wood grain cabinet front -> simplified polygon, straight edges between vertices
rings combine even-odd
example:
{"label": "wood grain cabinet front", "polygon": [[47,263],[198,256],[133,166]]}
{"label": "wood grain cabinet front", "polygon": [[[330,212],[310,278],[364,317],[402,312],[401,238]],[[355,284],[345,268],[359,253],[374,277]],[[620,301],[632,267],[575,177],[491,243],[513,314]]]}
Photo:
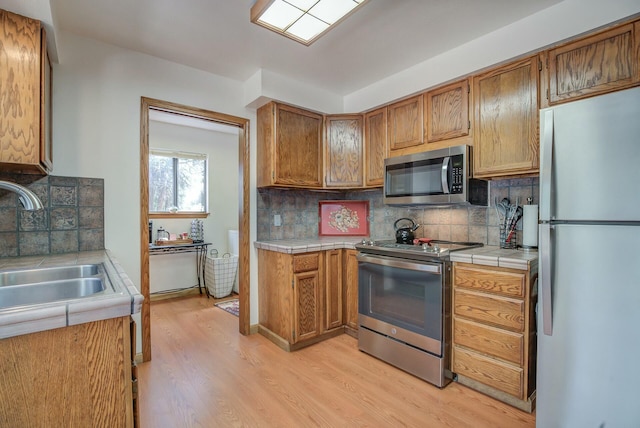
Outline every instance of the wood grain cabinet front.
{"label": "wood grain cabinet front", "polygon": [[130,330],[130,316],[82,324],[2,339],[0,343],[0,359],[4,368],[0,373],[0,426],[5,427],[118,427],[129,428],[134,426],[134,400],[132,382],[132,358]]}
{"label": "wood grain cabinet front", "polygon": [[424,131],[423,98],[423,94],[409,98],[389,105],[388,106],[388,125],[387,129],[389,145],[392,156],[398,154],[397,150],[409,147],[422,145],[424,141],[423,135]]}
{"label": "wood grain cabinet front", "polygon": [[457,376],[459,382],[527,411],[531,412],[535,404],[535,373],[536,337],[534,317],[537,295],[532,285],[537,274],[537,265],[523,270],[477,265],[455,262],[453,270],[453,289],[452,370]]}
{"label": "wood grain cabinet front", "polygon": [[546,97],[549,106],[621,89],[635,85],[640,82],[640,21],[636,21],[601,32],[591,36],[556,47],[548,51],[546,59],[548,93]]}
{"label": "wood grain cabinet front", "polygon": [[465,80],[441,87],[427,92],[424,96],[425,108],[424,106],[425,120],[425,142],[430,143],[461,137],[468,136],[470,131],[469,108],[469,99],[470,87],[469,78]]}
{"label": "wood grain cabinet front", "polygon": [[344,317],[346,332],[356,337],[358,328],[358,271],[357,250],[348,249],[344,251],[344,296],[343,300],[344,304]]}
{"label": "wood grain cabinet front", "polygon": [[363,139],[362,135],[363,121],[362,115],[330,115],[325,117],[325,133],[326,137],[325,148],[325,184],[327,188],[363,188],[364,175],[363,170]]}
{"label": "wood grain cabinet front", "polygon": [[50,172],[52,167],[51,118],[51,66],[47,52],[45,30],[39,21],[12,13],[4,10],[0,10],[0,56],[2,60],[0,64],[0,95],[3,101],[0,105],[0,169],[23,173],[45,174]]}
{"label": "wood grain cabinet front", "polygon": [[538,93],[539,69],[538,56],[533,56],[492,70],[481,75],[473,76],[474,106],[475,117],[474,124],[474,178],[488,178],[514,175],[539,174],[539,154],[538,121],[539,110]]}
{"label": "wood grain cabinet front", "polygon": [[384,180],[384,159],[389,156],[389,148],[387,136],[387,106],[379,109],[366,113],[364,117],[364,145],[365,187],[382,187]]}
{"label": "wood grain cabinet front", "polygon": [[323,122],[323,116],[315,113],[275,102],[271,102],[257,109],[257,187],[283,187],[322,188],[323,156],[322,148]]}
{"label": "wood grain cabinet front", "polygon": [[259,300],[259,332],[287,351],[291,351],[308,345],[343,332],[343,261],[342,250],[330,250],[299,254],[290,254],[258,249]]}

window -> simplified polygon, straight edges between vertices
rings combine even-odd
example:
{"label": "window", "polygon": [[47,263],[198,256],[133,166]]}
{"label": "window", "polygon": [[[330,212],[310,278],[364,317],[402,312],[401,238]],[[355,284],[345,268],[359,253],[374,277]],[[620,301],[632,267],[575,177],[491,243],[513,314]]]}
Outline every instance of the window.
{"label": "window", "polygon": [[208,158],[206,154],[189,153],[155,149],[150,149],[149,160],[149,207],[150,213],[207,213]]}

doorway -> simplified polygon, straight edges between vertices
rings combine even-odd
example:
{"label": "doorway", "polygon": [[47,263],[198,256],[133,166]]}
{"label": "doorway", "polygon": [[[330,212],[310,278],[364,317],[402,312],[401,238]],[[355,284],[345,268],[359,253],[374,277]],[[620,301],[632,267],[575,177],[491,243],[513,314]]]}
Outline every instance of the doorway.
{"label": "doorway", "polygon": [[219,124],[233,126],[238,128],[238,171],[239,175],[238,198],[239,202],[238,211],[238,230],[239,252],[238,275],[239,313],[239,332],[244,335],[250,334],[250,297],[249,236],[250,214],[249,191],[249,119],[242,118],[165,101],[141,97],[140,174],[140,237],[141,293],[144,297],[141,314],[142,350],[143,361],[151,361],[149,255],[149,231],[148,227],[149,215],[149,115],[151,111],[156,111],[200,119]]}

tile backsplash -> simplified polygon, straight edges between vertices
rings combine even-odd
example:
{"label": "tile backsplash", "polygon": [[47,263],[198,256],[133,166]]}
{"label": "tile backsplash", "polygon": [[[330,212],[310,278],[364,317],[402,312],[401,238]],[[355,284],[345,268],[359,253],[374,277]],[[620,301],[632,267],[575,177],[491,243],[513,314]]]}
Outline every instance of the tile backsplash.
{"label": "tile backsplash", "polygon": [[[257,200],[257,240],[307,239],[318,238],[319,211],[318,202],[322,200],[339,200],[344,199],[369,201],[370,237],[378,239],[392,239],[396,236],[393,224],[398,218],[407,217],[422,225],[416,232],[416,236],[448,240],[481,242],[487,245],[499,245],[498,219],[494,205],[495,198],[499,201],[506,197],[514,204],[517,198],[520,205],[527,203],[527,198],[531,197],[534,205],[538,203],[539,186],[537,177],[495,180],[490,181],[490,206],[486,207],[475,206],[417,207],[394,207],[383,205],[382,189],[350,192],[328,192],[297,190],[269,189],[258,189]],[[274,215],[280,215],[281,226],[274,226]],[[520,246],[522,237],[518,233],[517,238]],[[520,221],[517,228],[521,230],[522,226]]]}
{"label": "tile backsplash", "polygon": [[0,257],[5,257],[56,254],[104,249],[104,179],[0,173],[0,180],[12,181],[30,189],[42,200],[45,209],[36,211],[28,211],[23,209],[15,193],[0,189]]}

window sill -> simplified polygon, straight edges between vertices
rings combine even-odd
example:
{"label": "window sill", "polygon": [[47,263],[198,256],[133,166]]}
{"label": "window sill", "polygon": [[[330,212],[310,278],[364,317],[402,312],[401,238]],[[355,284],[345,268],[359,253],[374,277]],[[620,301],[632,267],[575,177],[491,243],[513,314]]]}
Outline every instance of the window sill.
{"label": "window sill", "polygon": [[207,218],[209,215],[209,213],[193,212],[178,212],[174,213],[166,212],[157,212],[153,213],[149,213],[149,219],[169,219],[174,218],[172,219],[193,218]]}

